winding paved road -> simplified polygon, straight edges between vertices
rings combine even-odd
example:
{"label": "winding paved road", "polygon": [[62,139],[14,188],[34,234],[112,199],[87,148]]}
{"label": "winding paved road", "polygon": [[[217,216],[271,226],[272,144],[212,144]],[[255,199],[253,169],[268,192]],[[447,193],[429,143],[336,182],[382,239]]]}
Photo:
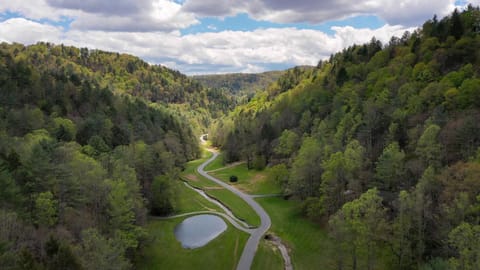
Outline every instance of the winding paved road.
{"label": "winding paved road", "polygon": [[251,267],[259,242],[263,236],[271,226],[271,221],[269,216],[263,208],[250,196],[242,192],[218,179],[206,173],[204,169],[207,165],[217,158],[218,153],[212,150],[206,149],[211,152],[212,152],[213,156],[198,167],[197,170],[201,175],[214,182],[229,190],[244,200],[248,204],[251,206],[261,219],[261,223],[259,227],[254,229],[251,229],[250,236],[245,246],[237,266],[237,270],[249,270]]}

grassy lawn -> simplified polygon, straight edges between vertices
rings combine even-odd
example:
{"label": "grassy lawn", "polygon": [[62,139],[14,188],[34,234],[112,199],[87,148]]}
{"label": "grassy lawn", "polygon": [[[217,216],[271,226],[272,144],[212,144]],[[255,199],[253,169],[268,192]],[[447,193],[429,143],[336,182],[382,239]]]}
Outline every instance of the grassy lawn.
{"label": "grassy lawn", "polygon": [[[281,189],[277,184],[272,181],[268,180],[267,173],[266,171],[248,170],[245,162],[236,166],[230,167],[212,172],[208,173],[213,176],[225,182],[233,185],[237,187],[237,188],[250,194],[272,194],[281,193]],[[230,183],[229,179],[232,174],[238,177],[238,182],[234,183]]]}
{"label": "grassy lawn", "polygon": [[277,247],[273,245],[269,242],[265,240],[261,240],[259,244],[258,249],[253,262],[251,270],[272,270],[283,269],[284,267],[283,263],[283,259],[280,252]]}
{"label": "grassy lawn", "polygon": [[205,150],[202,150],[202,155],[200,159],[194,160],[187,163],[185,169],[182,173],[184,175],[192,174],[196,172],[196,168],[201,164],[207,160],[212,156],[212,153],[209,152]]}
{"label": "grassy lawn", "polygon": [[212,203],[204,198],[199,194],[193,190],[185,186],[184,183],[179,181],[176,191],[178,194],[176,204],[177,202],[176,209],[176,214],[186,213],[198,211],[213,211],[224,212],[218,206]]}
{"label": "grassy lawn", "polygon": [[255,226],[260,226],[260,218],[248,204],[239,197],[234,194],[230,191],[225,189],[213,189],[211,190],[207,190],[206,193],[211,196],[219,200],[225,205],[233,212],[235,216],[245,221],[249,224]]}
{"label": "grassy lawn", "polygon": [[[235,269],[249,235],[240,231],[231,226],[228,221],[224,221],[228,224],[228,229],[217,238],[205,246],[200,248],[191,250],[182,248],[180,243],[174,238],[174,227],[186,217],[166,220],[150,219],[146,228],[149,234],[149,241],[142,254],[137,260],[136,269]],[[198,211],[221,211],[218,206],[206,200],[196,192],[188,188],[180,181],[177,188],[178,195],[176,214]]]}
{"label": "grassy lawn", "polygon": [[209,195],[219,200],[225,205],[239,218],[246,221],[250,225],[256,226],[260,225],[260,218],[248,204],[231,192],[200,175],[196,170],[197,167],[206,160],[211,157],[211,153],[205,151],[202,159],[197,160],[187,163],[186,169],[182,173],[181,175],[183,179],[188,181],[191,185],[203,189]]}
{"label": "grassy lawn", "polygon": [[221,168],[223,168],[225,165],[223,161],[223,153],[220,153],[218,157],[212,162],[205,167],[205,171],[215,170]]}
{"label": "grassy lawn", "polygon": [[203,247],[191,250],[182,248],[181,244],[176,240],[173,232],[176,225],[181,222],[183,218],[168,220],[150,220],[147,226],[150,237],[150,243],[146,246],[142,256],[137,261],[136,269],[183,269],[187,270],[194,269],[235,269],[242,252],[248,236],[248,234],[235,229],[229,224],[227,230],[218,237]]}
{"label": "grassy lawn", "polygon": [[335,269],[332,252],[332,240],[327,236],[327,232],[318,225],[302,217],[299,208],[299,203],[295,201],[289,201],[276,197],[258,198],[257,201],[261,204],[271,217],[272,223],[271,230],[282,239],[290,250],[290,254],[294,269]]}

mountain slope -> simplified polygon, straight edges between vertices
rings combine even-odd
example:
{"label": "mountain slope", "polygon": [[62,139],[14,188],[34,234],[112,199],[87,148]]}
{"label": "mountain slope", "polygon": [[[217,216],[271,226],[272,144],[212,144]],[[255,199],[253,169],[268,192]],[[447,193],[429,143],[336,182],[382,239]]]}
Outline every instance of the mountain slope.
{"label": "mountain slope", "polygon": [[174,180],[186,161],[196,158],[200,152],[196,135],[188,121],[170,108],[171,104],[186,104],[202,109],[207,118],[210,112],[208,92],[180,73],[158,66],[151,66],[132,56],[41,43],[30,46],[1,43],[0,48],[0,218],[0,265],[8,270],[26,267],[33,269],[128,269],[145,236],[144,226],[147,211],[153,214],[167,214],[175,210],[176,194]]}
{"label": "mountain slope", "polygon": [[[480,46],[480,10],[471,6],[463,12],[456,11],[439,21],[435,16],[414,33],[406,33],[400,38],[393,38],[386,46],[374,39],[368,44],[353,46],[332,56],[329,61],[321,62],[316,70],[300,72],[294,81],[283,77],[266,91],[260,93],[249,103],[236,109],[230,116],[218,122],[210,133],[215,144],[223,148],[226,160],[246,159],[250,167],[260,169],[268,163],[278,172],[277,179],[284,187],[286,193],[305,202],[305,214],[329,228],[338,245],[337,258],[332,258],[332,265],[376,267],[371,258],[379,258],[377,268],[404,269],[417,269],[422,265],[430,268],[430,264],[455,269],[461,263],[474,266],[478,261],[463,254],[467,250],[479,250],[466,234],[478,232],[480,215],[478,195],[480,191],[480,123],[480,56],[477,51]],[[282,81],[289,81],[288,88],[280,87]]]}
{"label": "mountain slope", "polygon": [[258,91],[265,88],[269,85],[277,80],[283,73],[283,71],[269,71],[271,72],[255,73],[241,73],[225,74],[203,75],[196,75],[191,77],[193,80],[198,82],[206,87],[210,88],[225,89],[229,90],[231,93],[239,95],[243,93],[248,95],[253,94]]}

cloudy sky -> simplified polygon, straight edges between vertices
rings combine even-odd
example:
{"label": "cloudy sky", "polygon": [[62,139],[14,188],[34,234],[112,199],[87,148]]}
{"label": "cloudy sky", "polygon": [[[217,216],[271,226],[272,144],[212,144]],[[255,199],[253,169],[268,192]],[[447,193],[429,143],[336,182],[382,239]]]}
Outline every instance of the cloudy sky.
{"label": "cloudy sky", "polygon": [[452,11],[455,7],[462,8],[468,4],[480,5],[480,0],[280,0],[1,0],[0,5],[0,41],[30,44],[42,41],[134,54],[153,64],[161,64],[188,74],[243,72],[257,72],[283,69],[298,65],[314,65],[321,59],[354,43],[368,42],[373,36],[387,43],[392,35],[401,36],[405,30],[411,31],[436,14],[441,17]]}

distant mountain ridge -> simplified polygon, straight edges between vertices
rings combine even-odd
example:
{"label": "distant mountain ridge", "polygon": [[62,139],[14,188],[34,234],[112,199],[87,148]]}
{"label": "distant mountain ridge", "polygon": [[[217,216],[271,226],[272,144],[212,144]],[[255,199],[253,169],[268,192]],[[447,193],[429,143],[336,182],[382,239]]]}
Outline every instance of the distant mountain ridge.
{"label": "distant mountain ridge", "polygon": [[208,88],[224,89],[228,89],[232,93],[254,93],[258,90],[264,89],[277,80],[285,71],[267,71],[269,72],[257,73],[240,73],[222,74],[204,75],[200,75],[190,76],[193,80],[198,82],[204,86]]}

